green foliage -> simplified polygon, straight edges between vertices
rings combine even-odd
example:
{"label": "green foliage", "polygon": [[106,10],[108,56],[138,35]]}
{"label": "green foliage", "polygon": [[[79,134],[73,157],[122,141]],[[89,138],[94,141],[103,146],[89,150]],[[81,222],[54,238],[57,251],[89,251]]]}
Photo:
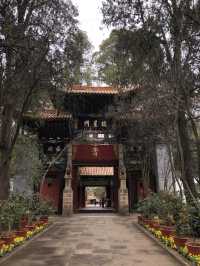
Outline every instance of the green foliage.
{"label": "green foliage", "polygon": [[189,220],[190,215],[189,214],[189,209],[187,205],[185,204],[183,204],[183,207],[177,210],[177,211],[174,216],[174,218],[176,226],[176,234],[180,236],[186,236],[191,235],[192,230],[191,227]]}
{"label": "green foliage", "polygon": [[26,198],[22,195],[11,195],[7,201],[2,201],[0,207],[0,225],[5,229],[10,230],[14,228],[15,227],[19,227],[20,221],[20,220],[24,214],[25,214],[28,209],[28,202]]}
{"label": "green foliage", "polygon": [[163,62],[163,58],[162,51],[156,37],[153,33],[143,30],[135,30],[133,31],[122,29],[120,30],[113,30],[108,39],[105,40],[100,47],[100,51],[94,54],[94,58],[98,68],[99,79],[109,84],[127,85],[133,83],[137,84],[142,82],[144,78],[146,79],[152,75],[152,70],[150,70],[150,65],[152,66],[153,70],[158,73],[161,73],[162,66]]}
{"label": "green foliage", "polygon": [[55,209],[53,207],[52,203],[49,201],[39,198],[38,195],[34,195],[32,202],[32,204],[30,210],[34,215],[34,216],[41,215],[51,215],[55,213]]}
{"label": "green foliage", "polygon": [[189,209],[189,222],[192,232],[193,236],[196,237],[200,237],[200,210],[193,206],[190,206]]}
{"label": "green foliage", "polygon": [[82,83],[84,79],[89,73],[89,69],[84,69],[85,65],[87,65],[89,57],[89,53],[92,47],[85,32],[79,30],[71,34],[71,39],[67,39],[65,43],[66,48],[65,49],[63,60],[64,60],[64,77],[62,78],[68,79],[68,82],[76,84]]}
{"label": "green foliage", "polygon": [[[193,131],[196,136],[196,149],[198,153],[198,159],[196,163],[199,172],[197,176],[200,176],[200,155],[199,136],[196,134],[195,121],[198,117],[196,110],[199,103],[196,104],[196,97],[199,93],[200,64],[199,57],[199,53],[200,41],[199,37],[200,27],[199,19],[200,15],[200,0],[194,1],[189,0],[179,1],[169,1],[161,0],[149,1],[127,0],[103,0],[102,9],[104,23],[108,26],[125,29],[133,32],[141,32],[143,37],[140,40],[141,47],[132,42],[132,47],[137,47],[136,51],[135,64],[135,69],[132,67],[132,72],[139,71],[139,75],[137,79],[137,83],[133,79],[129,79],[131,85],[136,84],[144,88],[150,88],[148,93],[141,104],[146,107],[149,100],[156,103],[150,111],[150,118],[155,110],[156,121],[157,119],[157,114],[160,114],[162,109],[158,107],[157,99],[167,108],[162,110],[166,112],[161,121],[167,129],[171,124],[181,133],[175,136],[178,147],[179,153],[183,155],[181,159],[182,177],[195,198],[199,196],[195,188],[193,162],[191,152],[192,148],[191,141],[189,134],[189,120],[192,125]],[[173,121],[167,127],[165,120],[169,115],[172,110]],[[124,57],[130,48],[125,48]],[[152,92],[157,91],[157,97]],[[139,62],[140,56],[143,63]],[[145,68],[140,68],[142,64]],[[184,190],[188,190],[185,185]],[[143,46],[143,39],[145,44]]]}
{"label": "green foliage", "polygon": [[187,221],[183,221],[186,219],[182,220],[177,224],[176,225],[176,235],[181,236],[190,236],[192,234],[192,230],[189,221],[188,223],[188,219]]}
{"label": "green foliage", "polygon": [[145,218],[152,218],[159,215],[160,206],[157,194],[154,194],[147,197],[143,200],[138,203],[137,211],[142,214]]}
{"label": "green foliage", "polygon": [[[13,108],[19,108],[19,113],[25,107],[30,109],[30,102],[34,101],[35,96],[43,90],[49,89],[56,84],[63,82],[63,79],[67,81],[63,75],[63,57],[67,54],[71,59],[71,63],[74,63],[75,57],[77,62],[79,57],[78,52],[78,43],[81,39],[73,36],[80,36],[76,18],[78,14],[77,10],[71,1],[56,0],[46,1],[42,0],[37,3],[34,1],[1,1],[0,8],[0,16],[1,22],[0,29],[2,45],[1,47],[2,57],[0,57],[1,62],[0,66],[4,77],[1,83],[1,100],[3,105],[8,103],[13,104]],[[9,55],[9,61],[3,59]],[[69,65],[68,71],[73,72]],[[12,52],[8,52],[8,46]],[[11,63],[12,68],[8,67]]]}
{"label": "green foliage", "polygon": [[153,194],[149,196],[142,201],[138,204],[138,211],[146,217],[148,218],[152,218],[155,216],[159,216],[159,218],[169,224],[172,224],[178,221],[180,218],[179,216],[185,207],[185,205],[179,197],[171,193],[165,192],[161,192],[159,193]]}
{"label": "green foliage", "polygon": [[[123,55],[121,67],[127,68],[128,84],[132,85],[137,84],[146,91],[145,96],[139,107],[144,106],[145,116],[149,118],[155,117],[156,122],[160,120],[161,127],[165,127],[164,131],[173,125],[172,132],[168,131],[166,135],[157,134],[157,136],[164,135],[164,141],[174,142],[178,147],[179,154],[184,154],[180,157],[182,174],[181,178],[184,182],[184,190],[192,192],[194,197],[199,197],[198,193],[195,186],[194,176],[194,168],[198,169],[198,174],[195,176],[200,176],[200,150],[199,139],[195,122],[198,117],[197,110],[199,103],[196,104],[196,97],[199,93],[200,63],[199,59],[200,45],[200,41],[199,37],[200,27],[199,19],[200,15],[200,0],[194,1],[189,0],[179,1],[171,1],[159,0],[149,1],[127,0],[103,0],[102,6],[103,20],[106,25],[131,32],[132,37],[137,31],[139,38],[139,43],[136,38],[131,47],[126,46],[126,39],[128,45],[129,39],[125,37],[124,51],[119,49],[119,54]],[[192,130],[189,127],[190,122],[195,136],[195,148],[192,147],[191,138],[188,133]],[[198,155],[198,160],[193,160],[191,150],[195,150]],[[129,66],[124,58],[131,58],[130,65],[133,75],[129,71]],[[120,80],[126,81],[126,75],[119,76]],[[173,119],[166,125],[165,119],[170,117]],[[191,201],[191,194],[187,195],[187,201]],[[129,52],[134,55],[133,59],[129,56]],[[118,62],[113,62],[113,66],[118,65]],[[117,81],[117,74],[113,79]],[[113,41],[113,47],[117,46]],[[149,105],[148,109],[148,102],[154,103]],[[103,70],[107,67],[105,63]],[[195,162],[196,167],[192,166]]]}
{"label": "green foliage", "polygon": [[89,43],[85,34],[79,29],[77,20],[78,12],[72,1],[58,0],[20,1],[12,0],[8,1],[2,0],[0,4],[0,91],[1,89],[0,100],[1,111],[0,118],[0,181],[1,185],[0,190],[0,199],[7,199],[9,192],[9,171],[12,154],[22,123],[24,114],[28,111],[35,110],[35,106],[44,108],[43,104],[48,101],[49,93],[53,91],[54,96],[59,91],[79,79],[79,73],[82,66],[86,50],[89,49]]}
{"label": "green foliage", "polygon": [[146,198],[138,204],[137,210],[147,218],[153,218],[157,216],[163,221],[169,225],[175,224],[176,228],[176,234],[180,236],[187,236],[192,234],[195,237],[200,237],[200,211],[194,206],[187,205],[181,198],[173,194],[165,192],[161,192],[157,194],[153,194]]}
{"label": "green foliage", "polygon": [[50,202],[44,201],[46,200],[39,199],[38,195],[34,195],[33,197],[26,197],[26,196],[22,194],[20,195],[11,195],[8,200],[0,202],[0,228],[4,230],[9,230],[19,228],[21,219],[25,216],[28,217],[28,222],[30,223],[38,216],[47,215],[47,216],[52,214],[56,212],[55,211]]}

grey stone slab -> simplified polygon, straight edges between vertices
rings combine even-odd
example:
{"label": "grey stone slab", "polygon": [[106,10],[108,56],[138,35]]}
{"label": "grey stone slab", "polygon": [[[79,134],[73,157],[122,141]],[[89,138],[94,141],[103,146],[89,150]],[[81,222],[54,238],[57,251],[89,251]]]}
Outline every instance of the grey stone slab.
{"label": "grey stone slab", "polygon": [[0,266],[82,266],[86,265],[91,266],[99,266],[103,265],[110,266],[153,266],[157,265],[162,266],[175,266],[182,265],[173,258],[163,249],[146,236],[135,226],[133,226],[133,217],[123,217],[116,215],[111,216],[102,214],[93,216],[77,214],[69,218],[58,218],[54,227],[53,227],[36,239],[32,241],[22,249],[14,254],[4,262],[0,258]]}

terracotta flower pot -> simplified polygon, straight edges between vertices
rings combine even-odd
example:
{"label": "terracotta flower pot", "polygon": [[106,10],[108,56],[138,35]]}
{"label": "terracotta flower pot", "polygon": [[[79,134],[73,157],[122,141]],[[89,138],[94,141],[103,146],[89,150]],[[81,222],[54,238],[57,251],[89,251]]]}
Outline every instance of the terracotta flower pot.
{"label": "terracotta flower pot", "polygon": [[137,219],[138,217],[138,222],[139,224],[143,224],[143,216],[138,216]]}
{"label": "terracotta flower pot", "polygon": [[12,244],[13,241],[15,236],[13,233],[13,235],[3,236],[1,236],[1,240],[3,240],[4,241],[6,245],[8,245]]}
{"label": "terracotta flower pot", "polygon": [[0,241],[0,250],[2,248],[5,243],[5,241],[1,240]]}
{"label": "terracotta flower pot", "polygon": [[28,230],[20,230],[15,232],[16,237],[26,237],[27,231]]}
{"label": "terracotta flower pot", "polygon": [[156,230],[160,230],[160,224],[156,222],[157,223],[153,223],[152,227]]}
{"label": "terracotta flower pot", "polygon": [[162,233],[163,236],[168,237],[175,235],[175,228],[174,227],[162,226],[160,229]]}
{"label": "terracotta flower pot", "polygon": [[24,227],[19,229],[19,231],[22,231],[26,234],[29,230],[26,226]]}
{"label": "terracotta flower pot", "polygon": [[144,218],[143,222],[146,226],[147,225],[151,226],[153,224],[153,220]]}
{"label": "terracotta flower pot", "polygon": [[153,228],[154,222],[154,220],[149,220],[148,225],[152,228]]}
{"label": "terracotta flower pot", "polygon": [[26,225],[25,228],[29,230],[30,230],[30,231],[35,229],[35,226],[33,225]]}
{"label": "terracotta flower pot", "polygon": [[174,238],[175,245],[179,248],[181,247],[185,247],[186,243],[188,240],[186,237],[176,236]]}
{"label": "terracotta flower pot", "polygon": [[200,255],[200,243],[198,242],[199,243],[192,242],[190,242],[185,245],[187,246],[189,253],[191,253],[193,255]]}

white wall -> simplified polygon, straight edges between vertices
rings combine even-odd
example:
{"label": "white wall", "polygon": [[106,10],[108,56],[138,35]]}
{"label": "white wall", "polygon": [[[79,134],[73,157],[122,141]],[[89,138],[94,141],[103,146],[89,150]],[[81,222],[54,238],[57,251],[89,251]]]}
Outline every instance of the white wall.
{"label": "white wall", "polygon": [[157,144],[156,147],[156,152],[157,166],[158,184],[158,190],[160,191],[167,190],[171,190],[173,189],[172,182],[173,182],[172,175],[170,160],[169,154],[169,150],[167,145],[165,144]]}

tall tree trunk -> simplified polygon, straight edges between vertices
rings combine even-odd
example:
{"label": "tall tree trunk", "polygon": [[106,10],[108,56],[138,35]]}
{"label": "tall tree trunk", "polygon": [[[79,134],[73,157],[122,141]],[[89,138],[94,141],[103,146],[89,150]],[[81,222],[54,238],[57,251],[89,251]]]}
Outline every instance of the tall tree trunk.
{"label": "tall tree trunk", "polygon": [[198,182],[200,185],[200,142],[199,135],[198,131],[197,126],[193,118],[191,113],[189,112],[188,112],[190,123],[191,121],[192,131],[194,135],[195,141],[196,153],[197,157],[197,161],[198,177]]}
{"label": "tall tree trunk", "polygon": [[0,163],[0,200],[4,200],[8,198],[9,194],[9,171],[11,160],[11,143],[12,133],[13,113],[12,107],[11,105],[7,105],[6,107],[5,105],[2,115],[2,119],[1,132],[0,137],[1,135],[0,146],[0,154],[1,158]]}
{"label": "tall tree trunk", "polygon": [[192,198],[197,196],[197,193],[192,173],[191,158],[192,158],[191,153],[190,145],[187,122],[184,111],[180,110],[178,112],[177,130],[178,132],[178,146],[180,154],[181,161],[182,175],[183,185],[186,193],[186,197],[189,202]]}
{"label": "tall tree trunk", "polygon": [[[6,200],[8,198],[9,194],[9,172],[10,162],[11,161],[7,160],[0,166],[0,200]],[[7,157],[6,153],[5,156]]]}

